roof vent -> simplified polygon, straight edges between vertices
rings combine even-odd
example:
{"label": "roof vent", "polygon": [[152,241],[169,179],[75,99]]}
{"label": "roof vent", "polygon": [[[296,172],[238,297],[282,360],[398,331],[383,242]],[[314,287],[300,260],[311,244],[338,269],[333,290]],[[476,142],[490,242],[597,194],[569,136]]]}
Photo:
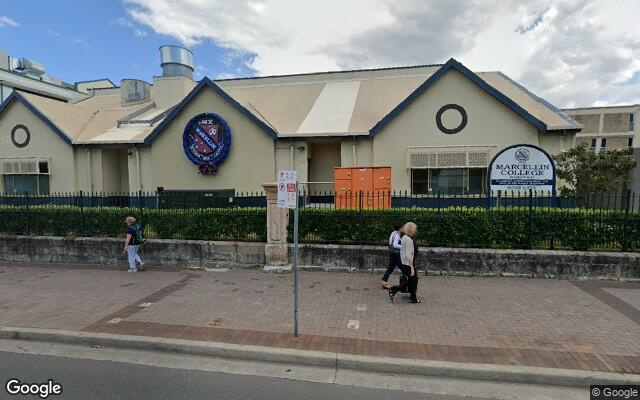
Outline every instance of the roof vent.
{"label": "roof vent", "polygon": [[123,106],[135,104],[146,101],[150,98],[150,84],[144,81],[135,79],[122,79],[120,91],[121,95],[121,105]]}
{"label": "roof vent", "polygon": [[17,59],[15,63],[15,70],[22,73],[33,76],[42,76],[45,72],[44,66],[42,64],[24,57],[20,57],[22,58]]}
{"label": "roof vent", "polygon": [[163,77],[171,77],[180,76],[193,79],[194,66],[193,55],[191,51],[183,47],[172,45],[164,45],[159,48],[161,56],[161,66],[163,70]]}

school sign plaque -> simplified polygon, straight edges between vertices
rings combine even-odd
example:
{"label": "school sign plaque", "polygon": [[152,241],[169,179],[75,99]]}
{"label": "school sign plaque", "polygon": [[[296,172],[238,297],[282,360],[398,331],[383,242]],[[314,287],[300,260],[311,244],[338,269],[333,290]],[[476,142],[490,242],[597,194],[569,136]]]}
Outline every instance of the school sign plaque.
{"label": "school sign plaque", "polygon": [[503,191],[545,191],[555,195],[555,166],[549,154],[537,146],[524,144],[510,146],[497,153],[492,160],[489,165],[488,183],[490,192]]}

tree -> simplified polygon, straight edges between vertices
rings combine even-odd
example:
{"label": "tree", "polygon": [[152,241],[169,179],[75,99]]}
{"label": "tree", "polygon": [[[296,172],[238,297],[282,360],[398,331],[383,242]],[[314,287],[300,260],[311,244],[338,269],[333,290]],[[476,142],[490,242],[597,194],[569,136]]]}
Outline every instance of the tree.
{"label": "tree", "polygon": [[560,189],[563,194],[572,194],[579,193],[583,194],[611,192],[615,190],[620,190],[627,187],[629,183],[629,173],[635,166],[635,160],[631,157],[633,149],[617,149],[598,154],[588,148],[586,144],[582,144],[569,150],[559,153],[553,157],[556,164],[556,173],[562,185]]}

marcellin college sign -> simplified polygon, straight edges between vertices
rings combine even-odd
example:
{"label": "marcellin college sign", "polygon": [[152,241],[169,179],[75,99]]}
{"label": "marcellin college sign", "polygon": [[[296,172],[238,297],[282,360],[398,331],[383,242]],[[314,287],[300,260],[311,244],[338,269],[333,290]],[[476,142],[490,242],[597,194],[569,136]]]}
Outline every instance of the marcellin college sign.
{"label": "marcellin college sign", "polygon": [[488,183],[490,192],[495,192],[499,190],[506,191],[547,191],[555,195],[555,166],[549,154],[537,146],[522,144],[507,147],[496,154],[489,165]]}

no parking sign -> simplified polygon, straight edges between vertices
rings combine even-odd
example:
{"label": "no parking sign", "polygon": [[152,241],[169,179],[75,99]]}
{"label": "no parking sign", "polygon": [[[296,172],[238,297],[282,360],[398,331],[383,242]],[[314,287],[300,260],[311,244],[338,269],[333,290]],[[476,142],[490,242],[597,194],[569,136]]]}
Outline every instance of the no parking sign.
{"label": "no parking sign", "polygon": [[291,171],[283,170],[279,172],[277,185],[278,189],[277,194],[277,206],[281,208],[296,208],[296,204],[297,192],[296,188],[297,184],[297,178],[296,171]]}

